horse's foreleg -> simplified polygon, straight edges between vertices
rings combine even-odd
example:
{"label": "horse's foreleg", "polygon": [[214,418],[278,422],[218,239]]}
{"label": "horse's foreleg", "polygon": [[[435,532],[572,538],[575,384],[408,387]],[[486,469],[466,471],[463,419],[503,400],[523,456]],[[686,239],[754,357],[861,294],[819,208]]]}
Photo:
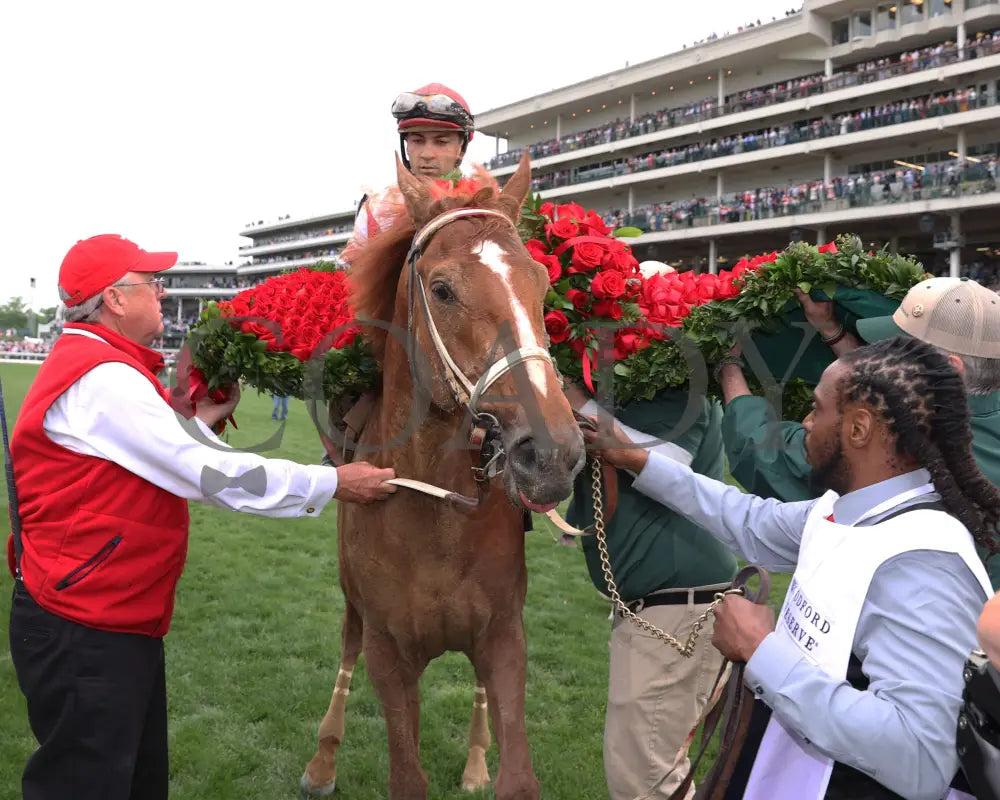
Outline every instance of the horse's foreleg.
{"label": "horse's foreleg", "polygon": [[468,757],[462,780],[462,788],[467,791],[474,791],[489,785],[490,779],[485,754],[490,745],[491,740],[488,722],[488,706],[486,689],[481,683],[477,681],[473,711],[468,740],[469,748]]}
{"label": "horse's foreleg", "polygon": [[390,771],[390,800],[427,800],[428,779],[419,762],[419,678],[426,666],[426,661],[415,661],[412,653],[403,654],[395,640],[385,632],[369,629],[365,630],[364,645],[368,675],[380,699],[387,727]]}
{"label": "horse's foreleg", "polygon": [[349,693],[353,670],[362,648],[363,627],[362,618],[348,602],[345,611],[342,629],[342,657],[329,708],[319,728],[317,751],[307,766],[300,782],[303,792],[313,797],[324,797],[333,793],[336,781],[336,753],[344,736],[346,701]]}
{"label": "horse's foreleg", "polygon": [[540,788],[531,763],[524,720],[526,669],[526,646],[522,624],[519,616],[491,627],[476,645],[474,661],[477,674],[485,685],[488,693],[491,714],[500,752],[499,770],[494,785],[495,797],[499,800],[539,800]]}

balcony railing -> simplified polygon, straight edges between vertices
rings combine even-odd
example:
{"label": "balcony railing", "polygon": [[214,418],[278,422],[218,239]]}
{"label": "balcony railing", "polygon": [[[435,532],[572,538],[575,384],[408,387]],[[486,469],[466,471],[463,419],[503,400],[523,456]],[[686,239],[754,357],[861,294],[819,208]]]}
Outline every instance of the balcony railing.
{"label": "balcony railing", "polygon": [[[750,89],[733,96],[721,106],[712,97],[680,107],[662,109],[644,114],[632,121],[618,121],[560,138],[539,142],[528,146],[530,157],[537,159],[609,143],[740,112],[806,98],[849,87],[869,84],[950,64],[1000,53],[1000,39],[988,35],[968,47],[928,48],[906,59],[889,64],[875,65],[839,73],[827,77],[817,74],[796,78],[768,87]],[[490,170],[513,165],[519,161],[524,148],[497,155],[487,163]]]}
{"label": "balcony railing", "polygon": [[655,211],[656,205],[643,207],[623,216],[623,223],[639,229],[646,233],[665,232],[760,220],[772,220],[799,215],[866,207],[886,207],[908,202],[933,199],[966,197],[997,192],[997,180],[983,169],[963,174],[959,180],[930,185],[908,186],[900,181],[886,184],[856,183],[849,192],[843,182],[839,193],[830,187],[819,188],[816,183],[805,183],[806,190],[795,194],[783,192],[779,196],[772,194],[771,201],[753,205],[721,204],[716,201],[699,200],[680,204],[664,204],[664,210]]}
{"label": "balcony railing", "polygon": [[[904,107],[878,106],[850,112],[832,120],[813,120],[794,127],[783,126],[730,137],[704,145],[700,143],[672,151],[661,150],[642,154],[598,165],[557,171],[541,175],[531,181],[532,191],[541,191],[707,160],[811,141],[969,111],[997,105],[998,99],[980,91],[966,89],[944,95],[932,95],[899,102],[906,103]],[[918,103],[913,109],[910,103]]]}

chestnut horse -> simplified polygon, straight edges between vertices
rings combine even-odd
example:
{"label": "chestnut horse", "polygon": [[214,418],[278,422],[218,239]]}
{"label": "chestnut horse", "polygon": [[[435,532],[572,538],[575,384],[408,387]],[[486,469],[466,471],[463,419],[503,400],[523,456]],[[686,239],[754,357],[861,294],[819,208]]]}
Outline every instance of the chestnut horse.
{"label": "chestnut horse", "polygon": [[[419,762],[419,678],[430,661],[447,651],[465,652],[474,667],[477,684],[463,788],[473,790],[490,784],[484,753],[491,742],[485,709],[489,708],[501,755],[494,796],[532,800],[539,797],[539,784],[532,768],[524,723],[526,648],[522,617],[527,582],[523,522],[524,508],[542,512],[568,496],[585,456],[582,437],[544,344],[543,301],[549,285],[546,270],[532,259],[518,236],[515,223],[531,177],[527,156],[502,192],[483,187],[473,196],[432,198],[430,180],[411,175],[397,160],[398,181],[409,216],[366,243],[351,266],[352,304],[358,319],[384,321],[413,336],[395,336],[369,325],[365,334],[382,366],[382,387],[357,448],[360,456],[380,466],[392,466],[400,478],[426,482],[450,490],[447,499],[401,487],[389,500],[371,505],[341,504],[338,509],[340,583],[345,597],[341,663],[329,709],[319,728],[318,749],[301,780],[303,791],[320,797],[333,791],[351,673],[362,650],[387,723],[391,800],[424,800],[429,782]],[[489,436],[505,465],[501,475],[474,473],[468,443],[471,421]],[[409,424],[414,409],[428,409],[420,425]]]}

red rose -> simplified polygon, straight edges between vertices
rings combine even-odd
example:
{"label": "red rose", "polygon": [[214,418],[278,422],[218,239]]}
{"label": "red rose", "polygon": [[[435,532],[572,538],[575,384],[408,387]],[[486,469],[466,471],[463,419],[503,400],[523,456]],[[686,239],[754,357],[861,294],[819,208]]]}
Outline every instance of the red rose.
{"label": "red rose", "polygon": [[566,299],[571,302],[577,311],[586,311],[590,301],[590,295],[583,291],[575,289],[569,289],[566,293]]}
{"label": "red rose", "polygon": [[583,221],[586,217],[586,212],[582,207],[575,203],[561,205],[556,207],[555,212],[557,220],[568,219],[577,222]]}
{"label": "red rose", "polygon": [[836,254],[839,252],[837,248],[836,243],[831,241],[830,243],[823,245],[819,246],[817,249],[819,253],[827,253]]}
{"label": "red rose", "polygon": [[592,310],[595,315],[615,320],[622,319],[623,311],[621,304],[614,300],[603,300],[595,303]]}
{"label": "red rose", "polygon": [[296,340],[296,344],[302,344],[307,346],[311,349],[315,347],[324,334],[323,328],[319,325],[314,323],[305,325],[302,327]]}
{"label": "red rose", "polygon": [[615,360],[622,360],[649,345],[649,339],[648,335],[642,336],[634,331],[616,331],[614,338],[614,356]]}
{"label": "red rose", "polygon": [[247,296],[236,295],[231,302],[231,308],[233,313],[229,316],[248,316],[250,312],[248,300]]}
{"label": "red rose", "polygon": [[585,351],[589,339],[578,338],[574,338],[569,340],[569,345],[572,351],[581,357]]}
{"label": "red rose", "polygon": [[546,202],[541,205],[539,210],[539,214],[547,217],[551,220],[553,218],[554,210],[554,204],[551,202]]}
{"label": "red rose", "polygon": [[555,344],[566,341],[569,337],[570,333],[569,322],[565,314],[560,311],[550,311],[545,315],[544,320],[545,324],[551,343]]}
{"label": "red rose", "polygon": [[591,292],[595,298],[602,299],[615,299],[624,295],[626,287],[624,276],[620,272],[612,271],[601,272],[594,276],[591,283]]}
{"label": "red rose", "polygon": [[546,233],[549,238],[570,239],[578,235],[578,226],[566,217],[553,223],[544,225]]}
{"label": "red rose", "polygon": [[600,244],[593,242],[580,242],[573,247],[572,264],[569,270],[571,272],[581,272],[590,271],[601,265],[605,251],[605,247]]}
{"label": "red rose", "polygon": [[272,333],[262,325],[256,322],[248,321],[244,321],[241,326],[242,333],[251,334],[259,339],[263,339],[267,337],[274,338]]}
{"label": "red rose", "polygon": [[534,258],[535,260],[543,265],[547,269],[550,284],[554,284],[561,279],[563,268],[561,263],[558,257],[551,255],[542,255]]}
{"label": "red rose", "polygon": [[549,253],[549,249],[547,245],[536,239],[526,241],[525,246],[532,258],[537,261],[541,262],[541,257]]}
{"label": "red rose", "polygon": [[360,328],[355,327],[346,330],[337,337],[333,345],[334,349],[340,349],[351,345],[360,334]]}
{"label": "red rose", "polygon": [[592,210],[589,210],[582,224],[587,228],[590,234],[600,236],[605,236],[610,233],[610,229],[605,223],[603,219]]}
{"label": "red rose", "polygon": [[602,260],[602,267],[606,270],[614,270],[624,274],[632,274],[638,271],[638,262],[623,243],[616,241],[612,241]]}

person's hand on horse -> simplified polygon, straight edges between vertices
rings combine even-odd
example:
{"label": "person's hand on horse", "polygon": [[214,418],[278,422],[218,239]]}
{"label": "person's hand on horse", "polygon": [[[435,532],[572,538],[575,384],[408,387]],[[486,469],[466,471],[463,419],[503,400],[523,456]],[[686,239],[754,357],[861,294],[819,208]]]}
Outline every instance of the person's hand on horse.
{"label": "person's hand on horse", "polygon": [[197,401],[195,415],[199,419],[206,424],[213,431],[218,423],[232,416],[233,412],[240,401],[240,388],[237,382],[228,391],[228,397],[224,400],[217,401],[212,398],[211,393],[207,394]]}
{"label": "person's hand on horse", "polygon": [[397,490],[397,486],[385,482],[396,477],[395,472],[392,468],[378,468],[367,462],[353,462],[337,468],[338,476],[338,485],[334,497],[343,502],[351,502],[366,504],[385,499]]}
{"label": "person's hand on horse", "polygon": [[640,473],[645,466],[648,456],[648,450],[631,442],[616,422],[609,426],[610,417],[599,418],[592,416],[585,417],[593,423],[594,428],[582,427],[586,448],[614,467],[630,471],[636,474]]}
{"label": "person's hand on horse", "polygon": [[823,338],[829,338],[837,333],[839,326],[835,314],[833,301],[816,301],[800,289],[796,288],[795,293],[801,304],[807,320],[819,333]]}
{"label": "person's hand on horse", "polygon": [[728,660],[747,663],[765,637],[775,629],[775,614],[768,606],[757,604],[737,594],[728,594],[714,612],[715,619],[712,643]]}

